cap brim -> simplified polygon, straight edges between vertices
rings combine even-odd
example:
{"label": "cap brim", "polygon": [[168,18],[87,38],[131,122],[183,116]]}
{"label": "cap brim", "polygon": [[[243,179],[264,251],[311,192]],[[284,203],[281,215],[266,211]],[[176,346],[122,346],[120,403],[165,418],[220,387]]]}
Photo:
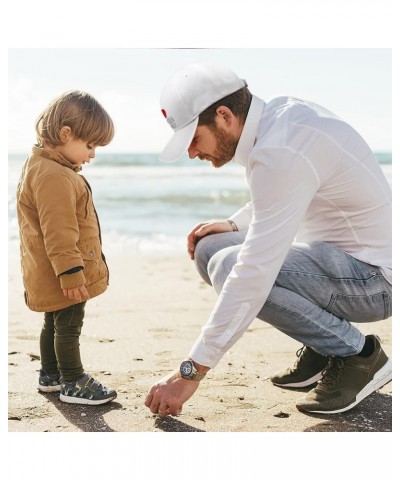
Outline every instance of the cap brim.
{"label": "cap brim", "polygon": [[159,157],[160,161],[169,163],[174,162],[180,159],[187,151],[193,139],[195,131],[197,127],[198,123],[198,116],[197,118],[174,134],[161,153]]}

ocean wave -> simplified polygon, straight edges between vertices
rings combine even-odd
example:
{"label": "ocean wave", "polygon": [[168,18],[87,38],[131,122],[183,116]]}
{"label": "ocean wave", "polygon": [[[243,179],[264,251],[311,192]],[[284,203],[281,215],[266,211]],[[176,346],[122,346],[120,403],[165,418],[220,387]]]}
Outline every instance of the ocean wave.
{"label": "ocean wave", "polygon": [[155,194],[149,191],[148,195],[141,195],[134,192],[128,192],[122,195],[111,195],[104,192],[96,197],[96,204],[100,205],[106,203],[123,205],[124,204],[132,204],[132,202],[141,202],[142,205],[156,204],[160,203],[164,205],[168,204],[173,205],[191,205],[201,203],[218,203],[223,202],[229,204],[237,204],[238,206],[249,200],[249,195],[247,191],[235,191],[226,190],[222,191],[216,191],[206,192],[200,195],[199,192],[174,194]]}
{"label": "ocean wave", "polygon": [[[127,235],[122,234],[114,230],[103,234],[102,239],[103,249],[105,256],[110,255],[149,255],[160,254],[177,255],[186,254],[186,235],[175,236],[171,235],[156,233],[147,236]],[[19,255],[19,238],[14,236],[8,241],[8,253],[11,258]]]}
{"label": "ocean wave", "polygon": [[[94,201],[99,217],[106,251],[111,250],[122,251],[126,249],[143,253],[180,252],[185,250],[187,233],[198,223],[214,218],[227,218],[243,206],[251,198],[245,179],[245,171],[241,166],[228,164],[223,169],[215,169],[203,164],[186,166],[178,163],[173,166],[159,163],[156,155],[119,155],[98,156],[93,164],[86,166],[83,173],[92,187]],[[16,188],[22,165],[26,157],[18,154],[9,158],[8,194],[9,222],[8,238],[11,246],[16,248],[19,244],[18,222],[16,216]],[[381,152],[378,157],[383,171],[391,186],[392,180],[391,153]]]}

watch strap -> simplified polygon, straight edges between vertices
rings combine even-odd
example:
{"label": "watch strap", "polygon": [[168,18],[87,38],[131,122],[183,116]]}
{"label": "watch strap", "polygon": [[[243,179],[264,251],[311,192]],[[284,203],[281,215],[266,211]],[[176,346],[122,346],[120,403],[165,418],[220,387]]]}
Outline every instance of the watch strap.
{"label": "watch strap", "polygon": [[206,373],[203,373],[203,374],[197,371],[196,372],[195,374],[194,372],[190,375],[190,379],[193,380],[199,381],[203,379],[206,375]]}

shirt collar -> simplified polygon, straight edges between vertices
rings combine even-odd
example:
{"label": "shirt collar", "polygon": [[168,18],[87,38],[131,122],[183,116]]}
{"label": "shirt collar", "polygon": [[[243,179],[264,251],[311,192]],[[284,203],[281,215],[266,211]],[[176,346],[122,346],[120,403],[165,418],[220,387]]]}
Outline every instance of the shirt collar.
{"label": "shirt collar", "polygon": [[262,115],[265,103],[263,100],[253,94],[252,99],[245,123],[234,155],[233,161],[243,166],[246,166],[250,153],[253,148],[257,138],[256,137],[258,132],[260,120]]}

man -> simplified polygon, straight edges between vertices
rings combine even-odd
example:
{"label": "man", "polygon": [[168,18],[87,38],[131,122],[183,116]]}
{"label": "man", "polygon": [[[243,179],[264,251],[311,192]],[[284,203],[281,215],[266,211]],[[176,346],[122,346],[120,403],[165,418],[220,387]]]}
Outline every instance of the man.
{"label": "man", "polygon": [[197,225],[188,235],[188,251],[204,280],[214,287],[219,295],[215,308],[187,358],[180,367],[151,388],[145,402],[152,412],[162,416],[180,414],[183,404],[191,397],[210,368],[214,368],[223,355],[241,336],[256,316],[303,344],[295,365],[271,377],[275,385],[294,388],[315,386],[296,404],[299,411],[330,414],[349,410],[367,396],[391,380],[391,363],[375,335],[364,336],[351,322],[373,322],[391,316],[391,190],[368,145],[350,125],[318,105],[291,97],[278,97],[267,103],[250,93],[244,80],[222,66],[195,64],[176,72],[165,85],[161,97],[162,112],[175,133],[161,154],[161,161],[175,161],[188,151],[190,157],[208,161],[218,168],[232,160],[245,167],[252,201],[228,219],[214,220]]}

